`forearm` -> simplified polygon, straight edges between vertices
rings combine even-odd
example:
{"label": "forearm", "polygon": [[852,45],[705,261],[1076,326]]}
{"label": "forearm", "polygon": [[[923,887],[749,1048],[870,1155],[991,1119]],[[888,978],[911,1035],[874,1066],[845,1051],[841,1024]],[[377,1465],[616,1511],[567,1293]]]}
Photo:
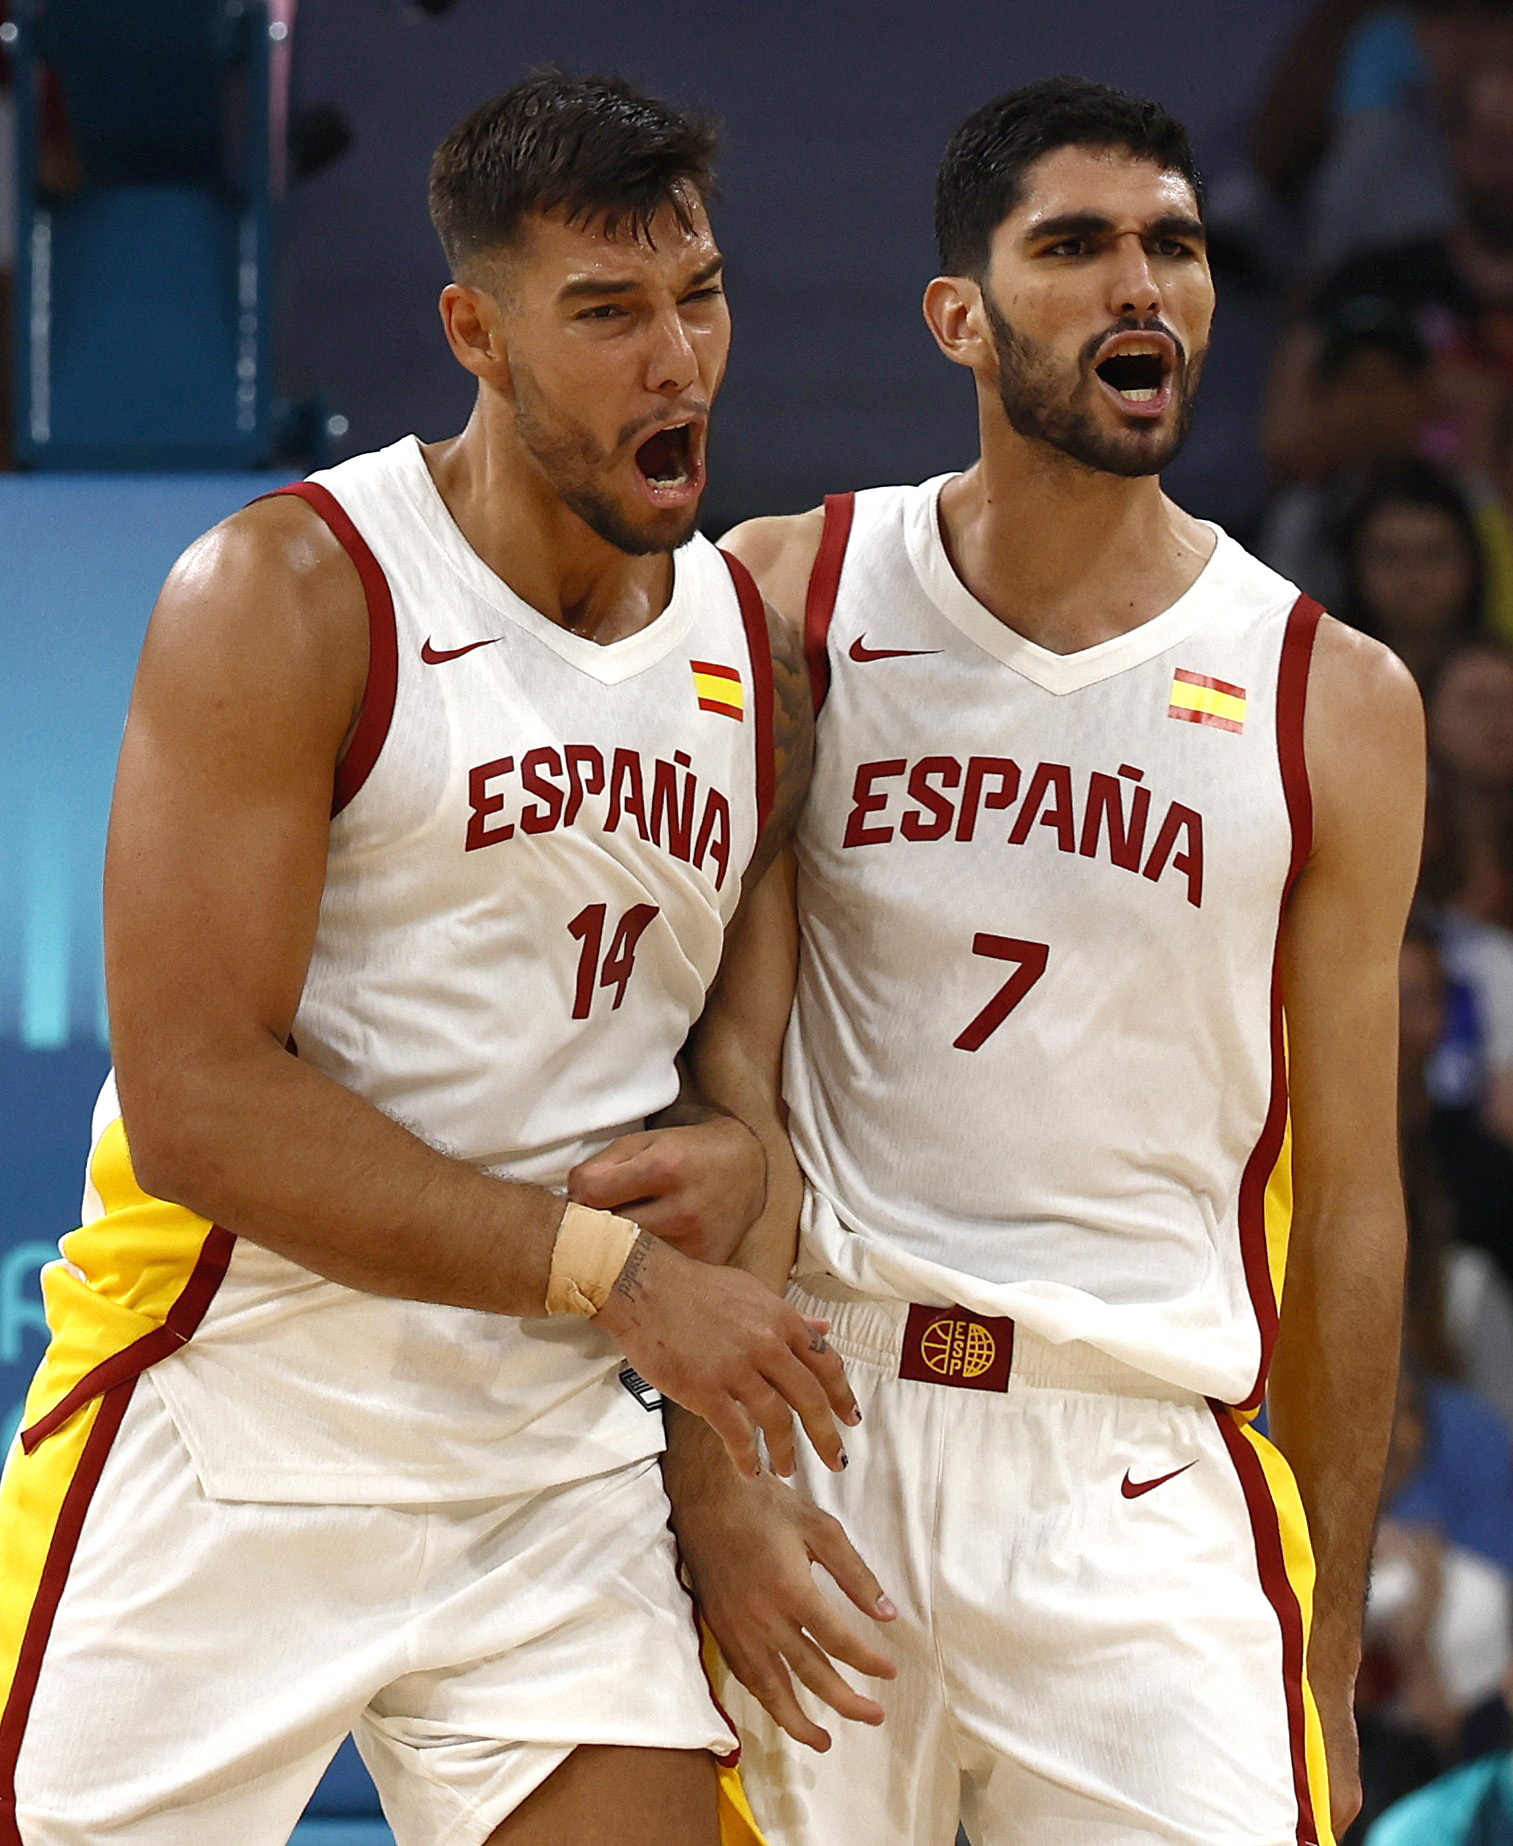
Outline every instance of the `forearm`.
{"label": "forearm", "polygon": [[1359,1661],[1361,1624],[1375,1523],[1393,1415],[1399,1363],[1405,1233],[1401,1200],[1394,1175],[1392,1185],[1297,1226],[1267,1400],[1271,1432],[1295,1474],[1309,1525],[1317,1573],[1309,1655],[1311,1671],[1340,1685],[1351,1684]]}
{"label": "forearm", "polygon": [[127,1131],[139,1180],[144,1188],[330,1279],[365,1292],[525,1316],[543,1314],[551,1251],[564,1202],[545,1188],[491,1178],[435,1150],[363,1099],[268,1040],[221,1061],[153,1060],[159,1069],[172,1068],[172,1081],[135,1076],[129,1056],[120,1075]]}

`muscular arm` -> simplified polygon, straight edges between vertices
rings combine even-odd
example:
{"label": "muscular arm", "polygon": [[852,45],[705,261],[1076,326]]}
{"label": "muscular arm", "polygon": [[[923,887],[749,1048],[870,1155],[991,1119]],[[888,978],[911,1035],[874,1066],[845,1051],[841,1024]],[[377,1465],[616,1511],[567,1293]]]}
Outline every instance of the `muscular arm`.
{"label": "muscular arm", "polygon": [[[742,898],[727,937],[719,975],[684,1054],[686,1099],[677,1106],[688,1113],[711,1108],[745,1125],[761,1144],[766,1160],[766,1204],[739,1242],[713,1254],[759,1277],[781,1294],[793,1259],[801,1189],[779,1093],[781,1050],[794,988],[798,937],[793,911],[793,876],[788,843],[807,793],[813,757],[813,713],[800,625],[768,601],[766,611],[773,669],[774,795],[772,810],[748,872]],[[626,1210],[656,1162],[640,1144],[644,1137],[627,1137],[581,1165],[571,1177],[572,1197],[603,1208]],[[743,531],[801,527],[802,520],[768,520],[737,529],[724,544],[752,567],[754,558],[739,541]],[[659,1229],[660,1217],[646,1220]]]}
{"label": "muscular arm", "polygon": [[[324,880],[333,771],[360,704],[368,665],[363,592],[346,554],[303,504],[276,501],[251,508],[202,540],[175,569],[152,616],[123,747],[107,859],[107,963],[119,1088],[134,1164],[143,1186],[336,1281],[370,1292],[518,1315],[541,1314],[562,1200],[543,1188],[494,1179],[436,1150],[286,1048],[312,952]],[[840,1445],[825,1401],[850,1402],[837,1362],[811,1354],[809,1325],[749,1280],[693,1262],[644,1234],[599,1318],[649,1380],[714,1423],[743,1455],[754,1423],[791,1442],[787,1404],[797,1407],[816,1446],[833,1457]]]}
{"label": "muscular arm", "polygon": [[1405,669],[1380,646],[1327,620],[1320,626],[1310,684],[1305,743],[1314,807],[1314,849],[1290,902],[1281,942],[1292,1111],[1294,1214],[1280,1328],[1267,1400],[1272,1432],[1296,1474],[1312,1535],[1317,1571],[1309,1667],[1328,1750],[1336,1825],[1343,1826],[1360,1804],[1351,1708],[1371,1540],[1386,1454],[1397,1378],[1405,1233],[1397,1148],[1397,1017],[1399,949],[1417,870],[1423,817],[1424,751],[1420,702]]}
{"label": "muscular arm", "polygon": [[[882,1707],[849,1685],[832,1663],[842,1662],[865,1674],[891,1679],[895,1667],[831,1609],[814,1580],[812,1566],[821,1563],[864,1614],[883,1622],[895,1614],[877,1580],[836,1521],[772,1476],[739,1480],[698,1421],[674,1409],[669,1415],[664,1471],[680,1545],[703,1612],[732,1670],[790,1734],[820,1751],[829,1748],[830,1735],[806,1716],[793,1691],[794,1676],[844,1718],[880,1723]],[[780,1092],[782,1051],[795,985],[798,951],[793,851],[784,844],[806,796],[812,747],[811,694],[801,641],[804,594],[820,536],[821,514],[761,521],[738,528],[723,541],[752,571],[769,602],[777,712],[778,790],[769,868],[742,902],[715,988],[688,1050],[699,1091],[748,1124],[764,1145],[768,1172],[767,1203],[730,1261],[776,1293],[784,1291],[793,1264],[803,1189]],[[770,1453],[777,1472],[788,1472],[786,1452]]]}
{"label": "muscular arm", "polygon": [[561,1202],[541,1188],[494,1181],[441,1154],[286,1049],[313,947],[323,885],[333,771],[361,700],[367,665],[365,605],[353,565],[304,506],[278,501],[253,507],[199,541],[171,575],[152,618],[132,700],[113,804],[106,873],[106,947],[113,1039],[123,1116],[142,1185],[339,1282],[368,1291],[518,1314],[540,1313]]}

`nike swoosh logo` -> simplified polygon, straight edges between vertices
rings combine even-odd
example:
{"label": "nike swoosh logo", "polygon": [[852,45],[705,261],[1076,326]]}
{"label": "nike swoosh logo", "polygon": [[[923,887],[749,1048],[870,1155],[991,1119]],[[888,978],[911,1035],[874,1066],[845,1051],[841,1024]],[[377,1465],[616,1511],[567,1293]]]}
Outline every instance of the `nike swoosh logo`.
{"label": "nike swoosh logo", "polygon": [[448,649],[435,649],[428,638],[423,644],[421,650],[421,659],[427,664],[439,664],[459,657],[484,646],[493,645],[503,637],[492,637],[465,644],[460,647]]}
{"label": "nike swoosh logo", "polygon": [[1183,1473],[1196,1464],[1194,1460],[1168,1473],[1147,1481],[1135,1483],[1127,1470],[1121,1485],[1121,1493],[1124,1498],[1132,1500],[1145,1494]]}
{"label": "nike swoosh logo", "polygon": [[943,650],[930,650],[895,648],[869,648],[862,638],[858,637],[853,642],[849,650],[849,657],[854,661],[862,663],[885,659],[939,654]]}

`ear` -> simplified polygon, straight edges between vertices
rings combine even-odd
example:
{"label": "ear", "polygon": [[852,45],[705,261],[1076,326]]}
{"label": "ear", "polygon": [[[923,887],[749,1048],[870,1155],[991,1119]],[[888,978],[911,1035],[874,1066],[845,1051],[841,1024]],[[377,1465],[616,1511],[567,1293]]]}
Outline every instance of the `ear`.
{"label": "ear", "polygon": [[446,336],[454,356],[465,369],[497,388],[508,383],[508,360],[499,305],[493,296],[481,289],[453,281],[442,290],[438,305]]}
{"label": "ear", "polygon": [[984,314],[980,286],[968,278],[956,276],[941,276],[933,279],[927,287],[922,303],[924,317],[940,349],[951,362],[976,370],[996,366],[996,349]]}

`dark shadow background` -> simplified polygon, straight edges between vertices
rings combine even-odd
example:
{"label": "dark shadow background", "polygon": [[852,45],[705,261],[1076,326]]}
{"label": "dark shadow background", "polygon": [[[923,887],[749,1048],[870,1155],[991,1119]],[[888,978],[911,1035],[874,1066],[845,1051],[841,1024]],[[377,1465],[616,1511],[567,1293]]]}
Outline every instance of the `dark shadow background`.
{"label": "dark shadow background", "polygon": [[[995,91],[1065,69],[1156,95],[1190,124],[1209,169],[1230,162],[1268,62],[1297,9],[1291,0],[1157,0],[1126,9],[1080,0],[1034,5],[941,0],[927,7],[823,0],[698,5],[679,0],[636,6],[593,0],[547,7],[462,0],[438,20],[399,0],[302,0],[296,28],[297,91],[343,109],[355,131],[351,152],[295,193],[285,286],[285,366],[293,395],[319,388],[350,424],[339,453],[375,447],[409,430],[436,439],[460,425],[470,404],[470,384],[445,355],[433,304],[446,275],[425,214],[425,176],[432,147],[475,103],[542,63],[624,74],[675,99],[711,107],[727,125],[717,230],[728,256],[737,344],[717,427],[706,526],[716,532],[738,516],[800,510],[831,490],[927,476],[970,460],[973,430],[969,384],[935,354],[917,307],[932,268],[931,197],[935,164],[954,125]],[[1230,290],[1192,447],[1172,482],[1199,512],[1243,525],[1260,493],[1252,436],[1268,334],[1240,290]]]}

